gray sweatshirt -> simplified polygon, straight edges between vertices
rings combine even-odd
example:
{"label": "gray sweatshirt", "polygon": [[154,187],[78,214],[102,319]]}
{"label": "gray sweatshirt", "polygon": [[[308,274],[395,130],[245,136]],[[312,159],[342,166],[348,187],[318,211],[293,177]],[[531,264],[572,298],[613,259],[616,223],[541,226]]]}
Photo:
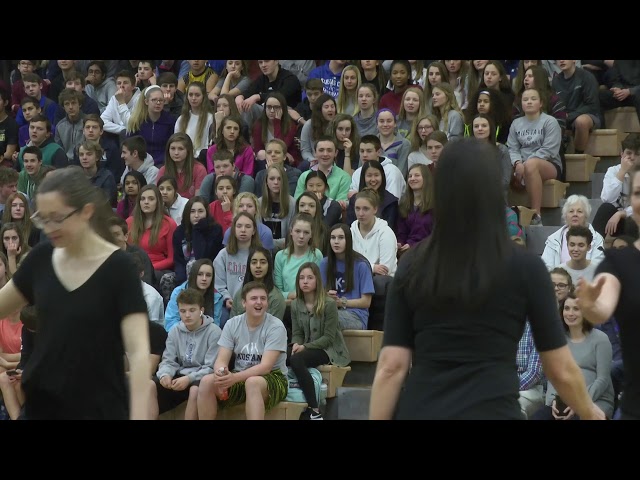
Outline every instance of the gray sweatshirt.
{"label": "gray sweatshirt", "polygon": [[515,119],[511,125],[507,142],[512,166],[518,159],[524,163],[528,159],[534,157],[548,160],[562,168],[561,160],[559,155],[561,140],[561,129],[556,118],[542,112],[539,117],[533,121],[528,120],[526,116]]}
{"label": "gray sweatshirt", "polygon": [[219,251],[214,261],[215,280],[214,285],[216,290],[222,297],[224,302],[229,298],[233,299],[235,295],[242,287],[247,267],[249,249],[239,249],[237,253],[233,255],[229,253],[226,247]]}
{"label": "gray sweatshirt", "polygon": [[213,366],[218,353],[218,344],[221,334],[221,329],[215,324],[210,316],[203,315],[203,324],[193,331],[189,331],[182,321],[176,327],[171,329],[168,335],[163,356],[156,375],[159,380],[166,375],[172,378],[179,374],[189,377],[191,383],[201,380],[204,376],[213,372]]}

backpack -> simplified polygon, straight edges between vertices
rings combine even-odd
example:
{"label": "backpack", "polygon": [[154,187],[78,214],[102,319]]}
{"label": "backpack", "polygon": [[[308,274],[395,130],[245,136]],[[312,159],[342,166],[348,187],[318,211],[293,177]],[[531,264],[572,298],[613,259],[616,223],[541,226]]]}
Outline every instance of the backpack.
{"label": "backpack", "polygon": [[[299,385],[297,377],[291,368],[288,368],[288,384],[289,384],[287,396],[285,401],[299,403],[308,403]],[[314,368],[307,368],[313,379],[318,405],[324,404],[326,399],[326,386],[323,390],[323,382],[322,375],[318,369]]]}

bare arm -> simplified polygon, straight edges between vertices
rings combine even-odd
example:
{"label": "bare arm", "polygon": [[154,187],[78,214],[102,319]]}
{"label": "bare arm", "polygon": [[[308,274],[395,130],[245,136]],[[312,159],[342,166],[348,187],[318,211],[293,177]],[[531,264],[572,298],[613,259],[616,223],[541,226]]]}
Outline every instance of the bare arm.
{"label": "bare arm", "polygon": [[24,306],[28,305],[28,301],[24,297],[15,285],[11,279],[0,291],[0,318],[5,318],[17,311],[21,310]]}
{"label": "bare arm", "polygon": [[214,365],[214,373],[222,367],[228,368],[231,357],[233,352],[230,348],[220,346],[218,352]]}
{"label": "bare arm", "polygon": [[346,303],[346,307],[351,308],[355,308],[366,309],[370,308],[371,303],[372,299],[372,294],[363,294],[360,298],[356,299],[348,299]]}
{"label": "bare arm", "polygon": [[148,419],[148,411],[147,407],[149,391],[150,351],[148,325],[148,316],[144,313],[127,314],[122,320],[121,325],[121,331],[124,342],[124,346],[129,360],[130,367],[129,371],[130,391],[130,417],[132,420],[143,419]]}
{"label": "bare arm", "polygon": [[381,351],[372,387],[370,406],[369,419],[374,420],[387,420],[392,419],[399,396],[401,388],[409,370],[411,363],[411,351],[409,348],[397,346],[385,346]]}
{"label": "bare arm", "polygon": [[620,282],[614,275],[607,273],[600,273],[595,278],[593,282],[588,282],[581,278],[578,282],[576,292],[578,299],[578,303],[583,314],[591,323],[597,324],[601,324],[607,321],[613,314],[617,306],[619,300],[621,288]]}
{"label": "bare arm", "polygon": [[550,351],[540,352],[540,356],[543,366],[544,373],[556,389],[561,398],[579,415],[581,419],[604,419],[604,414],[592,401],[587,391],[583,374],[573,358],[568,346],[564,346]]}

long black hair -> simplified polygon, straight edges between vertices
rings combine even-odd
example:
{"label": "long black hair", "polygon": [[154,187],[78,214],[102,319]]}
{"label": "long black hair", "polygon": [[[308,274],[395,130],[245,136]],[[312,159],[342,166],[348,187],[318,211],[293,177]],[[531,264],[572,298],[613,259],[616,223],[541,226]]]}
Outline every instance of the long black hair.
{"label": "long black hair", "polygon": [[273,278],[274,272],[274,266],[273,257],[271,251],[260,245],[250,249],[247,259],[247,266],[244,278],[243,285],[244,286],[255,280],[250,268],[252,258],[257,253],[262,253],[266,258],[268,265],[268,271],[266,277],[260,281],[267,287],[267,293],[270,293],[275,287]]}
{"label": "long black hair", "polygon": [[438,208],[434,209],[435,227],[429,239],[415,247],[414,255],[409,255],[411,263],[406,277],[402,281],[417,298],[425,299],[433,306],[440,309],[456,305],[468,309],[476,309],[483,304],[495,283],[503,273],[507,258],[513,247],[509,239],[506,224],[500,166],[490,145],[475,138],[466,138],[446,145],[438,162],[438,173],[435,177],[434,187],[435,201]]}
{"label": "long black hair", "polygon": [[197,285],[197,277],[201,266],[206,265],[210,266],[213,271],[212,281],[210,285],[203,294],[204,298],[204,302],[205,314],[212,316],[214,315],[215,275],[215,269],[210,258],[201,258],[194,262],[189,272],[187,284],[187,288],[191,288],[200,291]]}

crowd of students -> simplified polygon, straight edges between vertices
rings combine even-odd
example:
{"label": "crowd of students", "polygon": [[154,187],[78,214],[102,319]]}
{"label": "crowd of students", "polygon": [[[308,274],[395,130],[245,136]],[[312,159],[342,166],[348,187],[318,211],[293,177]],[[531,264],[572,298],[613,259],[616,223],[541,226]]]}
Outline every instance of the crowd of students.
{"label": "crowd of students", "polygon": [[[297,61],[257,60],[259,72],[251,74],[246,60],[207,61],[201,60],[51,61],[46,68],[37,60],[19,60],[9,89],[1,84],[0,151],[0,195],[3,279],[10,280],[33,247],[49,240],[32,221],[39,186],[50,171],[76,165],[103,194],[114,211],[108,225],[119,248],[134,254],[149,309],[154,364],[149,416],[154,417],[187,400],[186,418],[215,418],[218,408],[246,402],[247,418],[258,418],[286,396],[288,365],[294,371],[309,403],[308,418],[322,419],[307,368],[329,363],[346,366],[350,358],[340,331],[369,328],[369,311],[374,293],[384,292],[396,271],[399,258],[431,235],[435,221],[434,179],[440,155],[447,144],[469,135],[489,144],[500,167],[507,216],[511,237],[522,239],[524,234],[506,200],[509,188],[527,190],[534,213],[532,225],[539,225],[543,181],[564,176],[563,157],[571,134],[577,151],[583,150],[590,131],[602,125],[596,77],[572,60],[555,60],[559,72],[546,70],[544,60],[522,60],[512,84],[501,61],[330,60],[309,70],[287,70],[282,64]],[[631,216],[628,172],[640,157],[640,136],[631,134],[622,144],[622,164],[607,173],[602,205],[592,227],[587,198],[572,195],[562,208],[565,225],[549,238],[542,258],[550,271],[572,279],[593,279],[606,234],[631,244],[637,232],[626,218]],[[20,337],[27,324],[19,322],[25,311],[0,322],[0,383],[4,396],[18,399],[4,402],[11,418],[19,416]],[[592,334],[570,300],[565,323],[578,340]],[[547,388],[547,403],[555,418],[558,414]],[[545,381],[540,373],[537,385],[527,381],[527,392]],[[580,99],[576,97],[575,85],[584,85]],[[541,395],[529,403],[542,407]],[[566,296],[558,306],[564,313]]]}

